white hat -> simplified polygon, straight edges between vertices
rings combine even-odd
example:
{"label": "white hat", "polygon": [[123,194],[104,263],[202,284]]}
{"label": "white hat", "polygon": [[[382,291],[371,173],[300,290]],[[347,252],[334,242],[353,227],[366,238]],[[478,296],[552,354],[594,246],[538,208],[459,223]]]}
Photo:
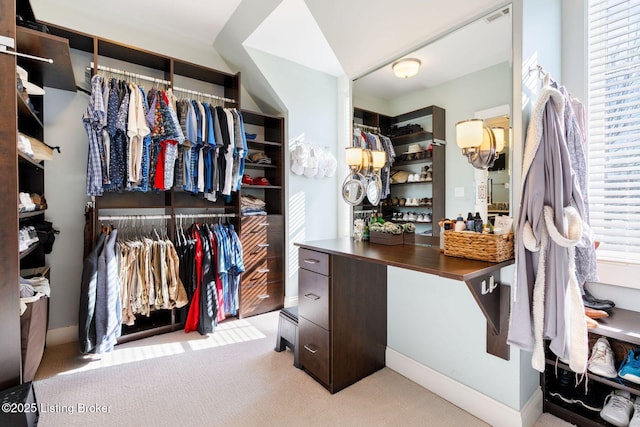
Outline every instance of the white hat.
{"label": "white hat", "polygon": [[26,90],[29,95],[44,95],[45,93],[44,89],[28,81],[28,72],[23,68],[17,65],[17,72],[22,82],[23,86]]}
{"label": "white hat", "polygon": [[416,143],[417,144],[413,144],[409,145],[408,150],[407,152],[403,153],[404,154],[411,154],[418,153],[422,151],[422,147],[421,145]]}

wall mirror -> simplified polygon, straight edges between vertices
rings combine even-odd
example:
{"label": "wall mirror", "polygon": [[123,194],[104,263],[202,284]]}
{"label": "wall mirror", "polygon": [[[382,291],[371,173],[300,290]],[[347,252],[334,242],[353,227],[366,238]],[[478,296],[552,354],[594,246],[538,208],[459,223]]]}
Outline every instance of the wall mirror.
{"label": "wall mirror", "polygon": [[[508,111],[512,111],[512,23],[511,4],[490,10],[426,43],[415,51],[390,59],[388,64],[354,80],[352,85],[353,115],[354,126],[358,124],[371,125],[366,115],[375,112],[381,114],[380,129],[384,126],[382,116],[396,117],[431,106],[442,107],[446,113],[445,123],[446,141],[444,145],[446,177],[443,181],[445,206],[444,214],[449,217],[475,210],[479,200],[485,204],[484,212],[510,214],[511,178],[509,171],[511,142],[509,138],[510,118],[508,113],[483,118],[489,127],[503,127],[505,131],[505,147],[491,169],[484,174],[487,178],[482,195],[475,182],[474,170],[456,143],[456,123],[476,117],[475,113],[506,105]],[[414,208],[397,209],[403,217],[406,210],[413,211],[417,218],[425,218],[429,210],[427,204],[423,208],[421,201],[433,197],[429,185],[412,184],[402,186],[408,194],[397,194],[398,200],[414,201],[409,192],[419,188],[424,188],[417,198],[419,204]],[[420,64],[417,74],[406,79],[394,76],[393,65],[404,58],[417,59],[411,65]],[[413,146],[398,146],[394,143],[396,154],[411,152]],[[427,121],[419,124],[430,132],[433,123]],[[420,176],[424,171],[417,165],[415,170],[408,170]],[[430,228],[418,219],[416,227]],[[413,140],[425,149],[428,143]],[[428,218],[436,223],[441,218]]]}

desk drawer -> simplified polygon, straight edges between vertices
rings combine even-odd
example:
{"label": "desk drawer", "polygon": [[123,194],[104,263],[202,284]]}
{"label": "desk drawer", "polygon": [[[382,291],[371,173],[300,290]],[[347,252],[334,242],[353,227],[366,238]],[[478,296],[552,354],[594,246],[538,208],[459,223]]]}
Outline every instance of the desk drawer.
{"label": "desk drawer", "polygon": [[329,355],[330,341],[329,332],[301,316],[298,318],[299,336],[299,346],[300,344],[299,355],[300,363],[302,367],[327,386],[330,384]]}
{"label": "desk drawer", "polygon": [[304,248],[299,248],[299,252],[298,256],[299,262],[299,267],[308,270],[327,276],[330,276],[330,267],[329,262],[330,258],[329,254],[306,249]]}
{"label": "desk drawer", "polygon": [[329,277],[310,271],[300,268],[298,274],[299,298],[298,296],[299,315],[305,317],[309,320],[326,329],[330,329],[329,324]]}

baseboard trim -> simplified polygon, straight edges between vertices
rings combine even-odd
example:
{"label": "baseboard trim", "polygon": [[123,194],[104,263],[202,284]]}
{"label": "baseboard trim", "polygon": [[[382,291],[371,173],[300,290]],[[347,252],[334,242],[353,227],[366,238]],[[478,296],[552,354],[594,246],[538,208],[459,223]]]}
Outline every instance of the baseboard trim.
{"label": "baseboard trim", "polygon": [[77,342],[78,338],[78,325],[73,325],[71,326],[47,330],[46,341],[46,345],[52,346],[74,342]]}
{"label": "baseboard trim", "polygon": [[444,375],[388,347],[386,351],[386,366],[420,385],[480,419],[493,426],[517,427],[530,427],[534,424],[542,412],[542,393],[538,390],[524,406],[520,412],[498,401]]}

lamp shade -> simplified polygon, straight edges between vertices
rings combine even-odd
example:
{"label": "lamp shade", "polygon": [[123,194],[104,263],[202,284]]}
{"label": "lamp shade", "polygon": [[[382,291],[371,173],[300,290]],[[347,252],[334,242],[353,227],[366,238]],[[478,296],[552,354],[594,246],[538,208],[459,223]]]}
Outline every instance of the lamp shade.
{"label": "lamp shade", "polygon": [[458,146],[462,149],[474,147],[478,147],[482,144],[484,137],[483,121],[479,119],[471,119],[456,123],[456,141]]}
{"label": "lamp shade", "polygon": [[409,78],[415,76],[418,72],[421,66],[421,61],[415,58],[406,58],[398,61],[392,64],[392,68],[395,76],[399,78]]}
{"label": "lamp shade", "polygon": [[493,127],[492,130],[494,136],[495,142],[495,149],[496,153],[497,153],[501,152],[504,148],[505,144],[505,132],[504,128],[497,127]]}
{"label": "lamp shade", "polygon": [[347,165],[352,166],[361,166],[363,157],[362,152],[362,148],[358,147],[348,147],[346,150],[346,161]]}
{"label": "lamp shade", "polygon": [[372,150],[373,166],[374,169],[379,169],[383,168],[386,162],[386,155],[385,151],[379,150]]}

